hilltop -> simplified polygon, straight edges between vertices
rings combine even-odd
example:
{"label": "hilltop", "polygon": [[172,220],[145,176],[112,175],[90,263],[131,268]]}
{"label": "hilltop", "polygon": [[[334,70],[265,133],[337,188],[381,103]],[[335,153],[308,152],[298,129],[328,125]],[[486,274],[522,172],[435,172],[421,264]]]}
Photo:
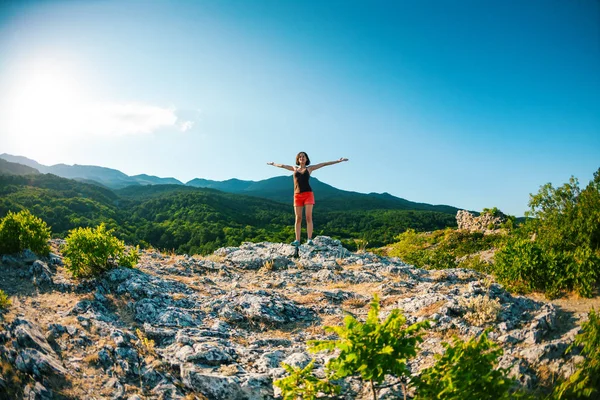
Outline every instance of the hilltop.
{"label": "hilltop", "polygon": [[[293,247],[278,243],[246,243],[238,247],[222,247],[207,257],[167,254],[145,249],[137,269],[116,268],[93,280],[73,281],[61,264],[60,240],[52,240],[53,253],[46,260],[29,253],[2,257],[0,288],[10,295],[14,304],[1,316],[0,355],[3,365],[0,384],[9,396],[33,398],[149,399],[270,399],[279,396],[271,383],[285,374],[280,362],[303,367],[314,357],[317,372],[322,372],[327,355],[307,353],[307,340],[330,338],[322,326],[340,324],[346,312],[364,320],[373,293],[380,293],[383,317],[396,307],[403,310],[409,324],[427,319],[433,322],[417,356],[408,363],[413,374],[434,363],[433,355],[443,352],[442,343],[455,335],[465,339],[481,334],[485,328],[491,328],[490,337],[504,348],[500,366],[508,368],[520,387],[530,390],[551,386],[555,376],[569,376],[578,357],[563,357],[564,350],[571,344],[584,314],[570,312],[545,301],[512,295],[488,276],[468,269],[424,270],[407,264],[398,259],[348,251],[336,240],[322,236],[315,238],[315,247],[301,246],[299,259],[292,259]],[[360,380],[348,379],[342,382],[342,398],[371,399],[370,391]],[[391,385],[380,392],[381,399],[402,398],[401,388],[391,376],[385,383]]]}

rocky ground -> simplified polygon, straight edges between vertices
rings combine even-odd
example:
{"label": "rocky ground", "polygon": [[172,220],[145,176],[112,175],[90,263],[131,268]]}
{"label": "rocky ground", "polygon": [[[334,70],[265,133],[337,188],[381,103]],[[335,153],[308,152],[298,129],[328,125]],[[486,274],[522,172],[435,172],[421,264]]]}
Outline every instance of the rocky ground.
{"label": "rocky ground", "polygon": [[[564,357],[564,351],[572,342],[586,313],[571,311],[545,301],[511,295],[489,277],[467,269],[428,271],[405,264],[400,259],[380,257],[369,253],[351,253],[329,237],[317,237],[313,247],[300,247],[300,259],[292,258],[292,246],[272,243],[243,244],[240,248],[221,248],[209,257],[176,256],[145,250],[136,269],[116,268],[96,280],[74,281],[62,265],[58,241],[53,241],[54,254],[48,259],[37,259],[30,253],[2,257],[0,288],[11,296],[12,304],[0,317],[0,398],[57,399],[272,399],[280,395],[271,382],[286,375],[280,362],[302,367],[315,357],[317,373],[323,370],[327,355],[307,353],[306,340],[332,338],[322,326],[340,324],[348,312],[363,320],[374,292],[380,294],[382,319],[394,308],[403,309],[409,323],[426,319],[433,321],[418,356],[409,363],[414,374],[433,363],[433,355],[443,350],[442,343],[456,335],[466,340],[491,326],[490,337],[502,345],[504,353],[500,363],[526,388],[550,387],[558,375],[569,376],[578,357]],[[357,378],[344,381],[342,398],[372,398],[369,389]],[[400,384],[381,390],[381,399],[402,397]],[[391,378],[387,384],[398,383]]]}

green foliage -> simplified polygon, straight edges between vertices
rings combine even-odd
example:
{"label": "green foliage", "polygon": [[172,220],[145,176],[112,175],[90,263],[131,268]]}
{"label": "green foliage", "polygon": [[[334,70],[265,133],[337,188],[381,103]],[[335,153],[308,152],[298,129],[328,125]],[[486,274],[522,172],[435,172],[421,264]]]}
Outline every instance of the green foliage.
{"label": "green foliage", "polygon": [[[567,380],[556,386],[554,393],[554,399],[597,399],[600,395],[600,318],[593,308],[588,315],[588,320],[582,324],[582,333],[576,336],[574,344],[581,347],[581,354],[585,359],[577,366],[577,370]],[[569,347],[570,352],[573,346]]]}
{"label": "green foliage", "polygon": [[379,300],[376,294],[372,300],[368,317],[364,323],[359,322],[352,315],[347,315],[344,321],[344,326],[326,326],[325,330],[336,333],[340,338],[336,340],[316,340],[308,342],[309,350],[313,352],[339,350],[338,356],[328,362],[327,368],[335,379],[354,375],[358,375],[364,380],[369,382],[375,398],[376,390],[375,384],[381,384],[384,380],[387,373],[401,378],[410,376],[410,371],[407,366],[407,361],[416,355],[418,343],[422,342],[422,330],[429,326],[429,321],[424,321],[405,327],[406,320],[399,310],[393,310],[383,322],[379,322]]}
{"label": "green foliage", "polygon": [[404,262],[425,268],[436,269],[456,268],[458,258],[495,247],[504,239],[499,235],[485,235],[479,232],[470,232],[448,228],[428,233],[419,233],[410,229],[397,236],[397,242],[391,245],[387,255],[400,257]]}
{"label": "green foliage", "polygon": [[503,214],[501,212],[497,207],[494,207],[490,209],[488,208],[483,208],[483,210],[481,214],[487,214],[492,216],[493,217],[497,217]]}
{"label": "green foliage", "polygon": [[314,364],[314,360],[310,360],[312,361],[304,368],[295,367],[282,363],[283,368],[290,374],[287,377],[274,381],[274,385],[281,389],[283,400],[288,400],[305,399],[312,400],[317,399],[319,395],[339,394],[340,390],[339,386],[332,383],[327,379],[320,379],[313,375]]}
{"label": "green foliage", "polygon": [[8,254],[20,252],[25,249],[29,249],[35,253],[42,255],[47,255],[50,250],[48,243],[50,236],[50,230],[45,222],[41,219],[33,215],[28,210],[24,210],[17,213],[9,212],[0,223],[0,253]]}
{"label": "green foliage", "polygon": [[458,266],[460,268],[470,269],[488,274],[492,272],[493,268],[492,264],[483,260],[478,254],[474,256],[466,258],[459,263]]}
{"label": "green foliage", "polygon": [[134,268],[140,260],[139,246],[137,246],[130,249],[129,253],[125,254],[125,253],[121,256],[119,258],[119,265],[128,268]]}
{"label": "green foliage", "polygon": [[466,342],[455,337],[452,345],[444,343],[445,351],[444,355],[436,355],[437,361],[433,366],[423,370],[415,380],[417,391],[416,399],[426,400],[431,399],[464,400],[493,400],[514,398],[514,394],[510,394],[509,391],[514,381],[507,377],[507,369],[495,369],[499,358],[503,353],[502,349],[488,339],[486,330],[478,339],[472,338]]}
{"label": "green foliage", "polygon": [[4,291],[0,289],[0,310],[7,308],[12,304],[11,301],[8,296]]}
{"label": "green foliage", "polygon": [[[65,237],[71,229],[82,227],[94,227],[103,223],[114,232],[116,237],[129,243],[188,254],[208,254],[220,247],[237,246],[246,241],[288,242],[294,239],[293,214],[289,205],[260,198],[225,193],[214,190],[174,185],[163,185],[128,187],[114,192],[105,188],[47,174],[31,176],[0,176],[0,216],[26,209],[45,220],[57,237]],[[419,231],[432,230],[456,225],[454,214],[432,210],[378,209],[374,210],[369,208],[347,211],[347,204],[333,202],[327,207],[320,203],[315,235],[323,234],[343,240],[344,245],[351,250],[357,250],[362,241],[367,241],[369,246],[377,247],[392,243],[397,235],[409,228]]]}
{"label": "green foliage", "polygon": [[591,297],[599,279],[600,251],[600,168],[594,175],[594,179],[582,192],[579,188],[578,181],[572,177],[569,182],[556,189],[549,184],[543,185],[537,195],[531,195],[529,216],[533,217],[520,227],[506,241],[505,245],[496,255],[495,273],[502,282],[516,290],[523,292],[538,290],[545,292],[548,297],[554,297],[566,290],[574,290],[583,297]]}
{"label": "green foliage", "polygon": [[156,355],[155,345],[155,341],[148,338],[145,333],[144,333],[138,328],[136,328],[135,333],[136,331],[136,335],[139,340],[139,347],[143,354],[148,355]]}
{"label": "green foliage", "polygon": [[104,224],[100,224],[97,228],[78,228],[71,231],[66,239],[66,243],[63,249],[66,267],[76,278],[84,278],[97,276],[119,264],[131,267],[135,266],[139,257],[137,252],[137,248],[133,250],[128,254],[124,254],[125,246],[123,242],[112,235],[112,231],[107,231]]}

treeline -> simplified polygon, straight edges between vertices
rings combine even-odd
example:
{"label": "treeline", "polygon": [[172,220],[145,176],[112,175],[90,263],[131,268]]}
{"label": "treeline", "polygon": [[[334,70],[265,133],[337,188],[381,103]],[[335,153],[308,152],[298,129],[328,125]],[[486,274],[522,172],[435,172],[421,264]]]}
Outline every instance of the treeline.
{"label": "treeline", "polygon": [[[34,215],[43,219],[51,227],[54,237],[65,237],[69,230],[80,227],[94,227],[104,223],[108,229],[113,229],[116,236],[130,244],[190,254],[206,254],[224,246],[238,246],[245,241],[291,242],[294,237],[294,214],[290,205],[255,197],[224,193],[216,190],[187,187],[178,185],[163,185],[130,187],[116,191],[47,174],[23,176],[0,175],[0,217],[6,216],[9,211],[16,212],[27,209]],[[356,250],[356,239],[373,247],[377,247],[392,243],[397,235],[410,228],[420,231],[428,231],[456,225],[455,215],[441,212],[412,210],[326,211],[317,208],[314,215],[316,235],[326,235],[342,240],[349,249]]]}

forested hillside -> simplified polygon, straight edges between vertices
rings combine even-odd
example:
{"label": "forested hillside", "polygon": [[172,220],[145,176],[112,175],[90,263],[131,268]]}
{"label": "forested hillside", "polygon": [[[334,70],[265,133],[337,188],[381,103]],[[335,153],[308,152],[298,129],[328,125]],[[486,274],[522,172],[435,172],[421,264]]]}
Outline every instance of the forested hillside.
{"label": "forested hillside", "polygon": [[[28,210],[48,223],[55,237],[64,237],[69,230],[81,226],[95,226],[103,222],[119,237],[128,243],[191,254],[205,254],[223,246],[236,246],[245,241],[287,242],[293,240],[294,215],[291,205],[262,198],[220,192],[216,190],[177,185],[132,186],[114,191],[109,189],[48,174],[26,176],[0,175],[0,218],[10,211]],[[386,209],[368,209],[368,195],[357,194],[366,202],[355,201],[353,207],[348,207],[349,202],[337,202],[333,199],[323,199],[315,210],[315,235],[324,234],[340,239],[351,249],[356,247],[355,239],[373,246],[381,246],[393,242],[395,237],[409,228],[426,231],[456,226],[454,214],[435,211]]]}
{"label": "forested hillside", "polygon": [[[312,177],[311,184],[316,193],[320,211],[339,211],[360,210],[364,211],[379,210],[417,210],[443,212],[455,215],[459,209],[448,205],[436,205],[414,202],[385,193],[372,193],[368,194],[342,190],[320,181],[316,177]],[[11,162],[13,166],[21,165],[33,168],[42,173],[50,173],[64,178],[73,179],[82,182],[95,184],[115,190],[124,190],[128,193],[130,186],[164,185],[175,185],[184,186],[183,183],[173,178],[161,178],[144,174],[129,176],[118,170],[97,166],[73,165],[58,164],[51,166],[45,166],[25,157],[4,154],[0,154],[0,158]],[[197,178],[187,182],[185,186],[209,189],[214,189],[224,192],[258,197],[290,205],[292,198],[292,182],[290,174],[257,181],[248,181],[236,179],[217,181]],[[3,170],[0,163],[0,174]],[[15,172],[7,171],[10,175]]]}

